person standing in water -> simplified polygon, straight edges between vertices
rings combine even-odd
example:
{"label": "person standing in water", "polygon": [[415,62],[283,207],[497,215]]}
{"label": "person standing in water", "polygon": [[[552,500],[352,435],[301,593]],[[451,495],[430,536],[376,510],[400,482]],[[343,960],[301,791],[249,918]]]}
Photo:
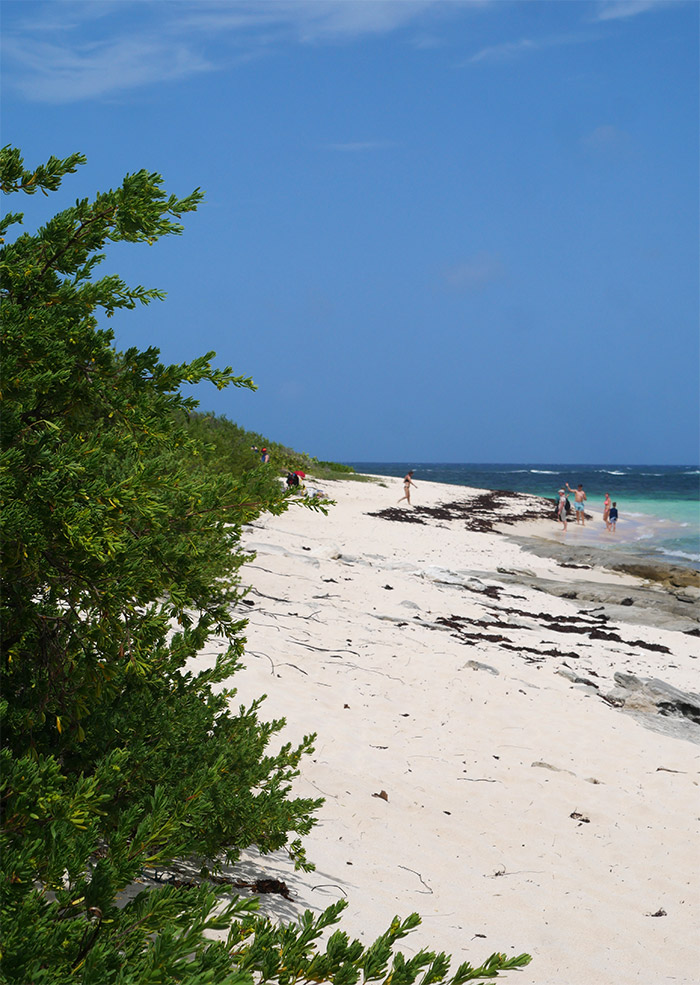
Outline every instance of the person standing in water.
{"label": "person standing in water", "polygon": [[607,524],[607,529],[611,532],[615,532],[616,528],[616,524],[618,519],[618,512],[616,502],[613,502],[609,514]]}
{"label": "person standing in water", "polygon": [[412,482],[412,477],[414,473],[414,470],[409,470],[404,479],[404,496],[397,502],[401,503],[404,499],[407,500],[410,506],[410,489],[411,485],[417,488],[416,484]]}
{"label": "person standing in water", "polygon": [[580,482],[576,490],[572,490],[567,481],[566,486],[569,492],[573,492],[575,499],[574,506],[576,519],[576,523],[579,524],[585,525],[585,511],[584,504],[587,497]]}
{"label": "person standing in water", "polygon": [[603,520],[607,526],[611,504],[610,496],[606,491],[603,506]]}

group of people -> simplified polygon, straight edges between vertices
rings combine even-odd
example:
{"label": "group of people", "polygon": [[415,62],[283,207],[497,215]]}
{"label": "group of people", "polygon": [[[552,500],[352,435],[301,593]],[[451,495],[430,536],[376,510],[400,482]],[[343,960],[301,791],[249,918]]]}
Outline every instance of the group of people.
{"label": "group of people", "polygon": [[[587,497],[582,485],[580,482],[576,490],[571,489],[570,484],[565,482],[566,490],[574,495],[574,507],[576,523],[585,526],[585,504]],[[618,517],[617,502],[611,502],[609,495],[606,491],[603,507],[603,519],[606,525],[606,530],[614,533]],[[562,524],[562,528],[566,532],[568,520],[567,514],[569,505],[565,489],[561,488],[559,492],[559,499],[557,507],[557,516]]]}
{"label": "group of people", "polygon": [[[585,526],[585,504],[587,497],[581,482],[574,491],[566,481],[566,490],[563,487],[559,491],[559,500],[557,506],[557,517],[562,524],[563,531],[567,530],[569,503],[566,491],[574,495],[574,510],[576,523]],[[618,518],[618,511],[616,502],[611,502],[609,495],[606,491],[603,507],[603,519],[606,525],[606,531],[615,532]],[[412,478],[415,470],[409,470],[403,479],[404,494],[398,502],[406,501],[410,506],[410,496],[411,486],[418,488]]]}

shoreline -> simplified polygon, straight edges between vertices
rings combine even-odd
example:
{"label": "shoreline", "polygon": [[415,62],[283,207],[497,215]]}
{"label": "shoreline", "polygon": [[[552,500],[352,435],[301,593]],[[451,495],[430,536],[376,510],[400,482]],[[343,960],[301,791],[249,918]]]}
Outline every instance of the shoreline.
{"label": "shoreline", "polygon": [[[451,489],[476,488],[512,490],[545,499],[555,505],[556,489],[568,479],[574,484],[581,476],[587,489],[597,490],[588,495],[586,510],[592,513],[592,524],[587,523],[585,533],[580,539],[589,546],[604,548],[616,553],[621,549],[644,560],[652,559],[700,571],[700,504],[697,485],[697,469],[685,466],[661,467],[627,466],[611,471],[610,467],[569,465],[530,467],[508,465],[431,464],[417,464],[420,476],[431,482],[436,481]],[[621,518],[615,535],[606,534],[602,518],[604,488],[611,488],[611,498],[621,500]],[[390,463],[379,463],[389,469],[384,478],[399,476],[398,467]],[[623,487],[616,490],[601,478],[621,481]],[[544,489],[543,476],[548,480]],[[661,483],[660,488],[652,484]]]}
{"label": "shoreline", "polygon": [[[697,607],[626,572],[545,554],[548,545],[523,536],[519,517],[542,507],[537,497],[497,494],[424,482],[414,492],[415,507],[396,507],[402,482],[380,477],[374,482],[308,480],[337,502],[326,516],[293,507],[280,517],[261,517],[244,530],[244,547],[257,555],[241,572],[251,591],[240,614],[248,619],[245,667],[233,680],[236,707],[265,694],[262,718],[285,717],[281,742],[317,731],[316,751],[302,766],[293,790],[300,796],[326,797],[317,824],[304,841],[317,872],[296,874],[282,851],[265,858],[248,853],[231,874],[250,882],[261,876],[284,881],[289,897],[261,897],[261,909],[285,920],[345,898],[345,932],[370,942],[398,915],[419,911],[424,924],[401,944],[405,955],[427,946],[477,964],[495,950],[533,954],[533,964],[509,977],[523,985],[610,985],[654,982],[690,985],[700,956],[696,932],[700,903],[687,849],[697,836],[697,797],[700,780],[700,703],[691,692],[697,681]],[[214,647],[197,659],[212,660]]]}

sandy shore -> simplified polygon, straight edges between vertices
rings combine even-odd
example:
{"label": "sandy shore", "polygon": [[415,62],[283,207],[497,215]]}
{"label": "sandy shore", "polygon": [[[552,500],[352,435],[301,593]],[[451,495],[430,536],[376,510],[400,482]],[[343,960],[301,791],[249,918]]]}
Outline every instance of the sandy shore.
{"label": "sandy shore", "polygon": [[421,482],[413,493],[415,509],[395,505],[403,489],[398,479],[375,482],[314,483],[338,502],[326,517],[295,507],[282,517],[267,517],[246,528],[244,543],[257,557],[242,573],[249,586],[247,669],[235,678],[242,704],[267,693],[262,717],[286,717],[286,739],[317,731],[316,754],[303,764],[297,793],[326,798],[317,825],[305,842],[316,872],[296,874],[282,857],[247,857],[237,868],[238,875],[284,879],[292,897],[263,896],[263,909],[284,919],[346,897],[345,930],[369,943],[395,916],[419,911],[424,924],[403,943],[406,954],[428,945],[477,964],[495,950],[532,953],[532,965],[504,977],[524,985],[614,985],[700,982],[699,896],[700,726],[684,713],[665,718],[643,697],[619,699],[615,672],[661,680],[683,692],[698,691],[698,588],[647,586],[638,578],[544,550],[534,528],[491,521],[536,515],[543,505],[533,497],[489,501],[478,491]]}

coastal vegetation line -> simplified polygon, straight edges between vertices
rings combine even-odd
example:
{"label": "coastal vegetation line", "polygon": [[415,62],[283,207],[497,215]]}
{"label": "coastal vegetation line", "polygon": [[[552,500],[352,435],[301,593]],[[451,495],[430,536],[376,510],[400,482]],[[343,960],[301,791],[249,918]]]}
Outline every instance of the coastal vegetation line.
{"label": "coastal vegetation line", "polygon": [[[260,719],[261,698],[237,709],[231,680],[243,664],[245,623],[234,611],[243,596],[239,571],[249,558],[240,545],[242,527],[260,515],[284,513],[292,499],[278,476],[286,470],[349,477],[347,468],[309,458],[198,410],[196,400],[181,393],[184,385],[253,388],[252,379],[212,365],[213,352],[180,365],[163,365],[156,348],[117,350],[102,318],[163,298],[159,290],[128,286],[118,275],[92,277],[110,243],[149,244],[182,231],[180,219],[203,201],[199,189],[183,199],[165,192],[160,175],[142,171],[126,176],[121,186],[60,212],[34,233],[22,232],[5,244],[6,233],[23,218],[8,212],[1,223],[2,383],[3,622],[1,719],[2,977],[9,983],[105,985],[179,982],[186,985],[373,981],[460,985],[528,964],[529,956],[494,953],[478,968],[466,962],[451,972],[447,955],[424,949],[406,959],[395,946],[419,921],[417,914],[398,919],[368,948],[340,930],[318,941],[341,918],[342,902],[282,927],[257,914],[255,900],[231,898],[216,876],[251,845],[265,854],[285,847],[299,869],[311,868],[302,840],[314,823],[321,800],[293,796],[292,785],[314,745],[313,733],[272,753],[268,747],[285,723]],[[0,186],[4,194],[50,194],[85,161],[79,153],[26,170],[19,150],[8,146],[0,153]],[[183,859],[196,860],[199,877],[192,883],[145,890],[125,902],[123,892],[137,883],[144,868],[164,870]],[[187,663],[215,634],[229,643],[210,668],[194,674]],[[253,449],[264,444],[271,454],[272,468]],[[310,497],[308,508],[324,509]]]}

